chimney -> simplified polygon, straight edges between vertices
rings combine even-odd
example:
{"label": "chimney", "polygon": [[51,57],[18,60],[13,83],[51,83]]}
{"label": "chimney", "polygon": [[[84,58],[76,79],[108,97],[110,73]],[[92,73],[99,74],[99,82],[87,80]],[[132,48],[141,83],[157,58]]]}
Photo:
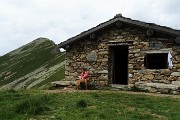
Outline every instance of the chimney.
{"label": "chimney", "polygon": [[122,17],[122,14],[120,13],[118,14],[117,14],[113,17],[115,18]]}

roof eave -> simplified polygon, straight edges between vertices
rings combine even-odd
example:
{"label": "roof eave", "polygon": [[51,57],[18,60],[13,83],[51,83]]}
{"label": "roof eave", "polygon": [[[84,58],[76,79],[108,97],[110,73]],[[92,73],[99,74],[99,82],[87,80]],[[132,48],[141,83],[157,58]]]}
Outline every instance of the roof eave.
{"label": "roof eave", "polygon": [[116,17],[112,19],[110,19],[110,20],[103,23],[86,31],[79,34],[78,35],[71,38],[65,41],[60,43],[59,45],[58,43],[59,48],[64,47],[69,44],[73,42],[77,41],[77,40],[87,36],[92,33],[95,32],[96,32],[103,29],[104,28],[109,26],[118,21],[124,22],[126,23],[135,25],[149,29],[153,29],[154,30],[159,31],[172,35],[176,36],[180,36],[180,32],[179,30],[175,30],[171,28],[166,27],[157,25],[156,24],[152,24],[148,23],[135,20],[129,19],[131,18],[120,17]]}
{"label": "roof eave", "polygon": [[94,32],[96,32],[114,23],[120,20],[117,18],[113,18],[115,19],[111,19],[111,20],[99,25],[100,26],[94,27],[86,31],[79,34],[78,35],[68,39],[68,40],[65,41],[60,43],[61,44],[58,44],[59,47],[63,47],[72,42],[74,42],[79,39],[85,37]]}

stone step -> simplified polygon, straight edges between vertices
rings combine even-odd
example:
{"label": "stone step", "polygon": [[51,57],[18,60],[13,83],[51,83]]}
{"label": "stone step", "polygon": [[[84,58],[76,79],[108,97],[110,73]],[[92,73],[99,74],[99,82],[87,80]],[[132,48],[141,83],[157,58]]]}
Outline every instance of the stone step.
{"label": "stone step", "polygon": [[111,87],[117,89],[126,90],[130,89],[128,87],[128,85],[125,85],[115,84],[111,84]]}
{"label": "stone step", "polygon": [[56,86],[65,87],[73,85],[76,85],[76,81],[53,81],[55,82],[51,82],[51,85],[55,87]]}
{"label": "stone step", "polygon": [[173,84],[156,83],[150,83],[140,82],[136,82],[135,85],[136,87],[142,90],[146,90],[153,93],[157,93],[172,94],[180,94],[180,86],[179,82],[174,82],[176,81],[172,82]]}
{"label": "stone step", "polygon": [[175,84],[170,84],[156,83],[146,83],[147,88],[148,87],[151,87],[163,89],[168,88],[166,89],[178,90],[180,86],[179,86]]}

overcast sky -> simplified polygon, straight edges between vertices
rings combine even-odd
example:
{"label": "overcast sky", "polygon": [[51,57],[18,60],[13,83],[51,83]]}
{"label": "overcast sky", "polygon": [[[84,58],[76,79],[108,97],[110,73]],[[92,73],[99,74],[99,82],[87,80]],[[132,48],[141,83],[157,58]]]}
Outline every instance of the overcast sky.
{"label": "overcast sky", "polygon": [[175,29],[180,29],[180,0],[95,0],[34,0],[0,0],[0,55],[3,55],[25,44],[26,44],[39,37],[44,37],[48,38],[52,40],[57,44],[86,30],[110,19],[114,17],[117,13],[121,13],[125,17],[146,22],[156,23],[157,24],[171,27]]}

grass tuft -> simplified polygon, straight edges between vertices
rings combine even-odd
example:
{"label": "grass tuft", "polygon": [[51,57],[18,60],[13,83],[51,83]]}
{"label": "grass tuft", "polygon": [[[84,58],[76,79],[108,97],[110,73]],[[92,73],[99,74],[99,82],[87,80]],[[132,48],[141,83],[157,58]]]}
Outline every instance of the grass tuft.
{"label": "grass tuft", "polygon": [[23,100],[16,104],[14,110],[17,114],[25,114],[36,115],[41,114],[46,111],[50,110],[50,109],[47,105],[47,104],[50,99],[47,95],[42,95],[44,96],[33,96],[29,98]]}
{"label": "grass tuft", "polygon": [[87,106],[87,101],[82,99],[76,102],[78,103],[76,104],[78,108],[86,108]]}

